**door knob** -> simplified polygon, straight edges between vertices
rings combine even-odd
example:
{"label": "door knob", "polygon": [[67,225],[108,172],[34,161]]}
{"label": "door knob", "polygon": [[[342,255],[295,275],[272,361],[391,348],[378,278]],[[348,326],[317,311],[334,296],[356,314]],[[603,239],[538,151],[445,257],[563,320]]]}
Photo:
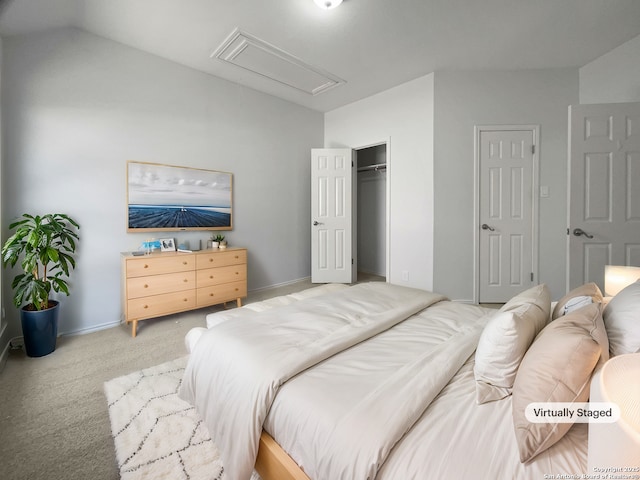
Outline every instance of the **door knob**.
{"label": "door knob", "polygon": [[593,239],[593,235],[591,235],[584,231],[580,228],[575,228],[573,231],[573,235],[576,236],[584,236],[589,239]]}
{"label": "door knob", "polygon": [[314,226],[323,225],[323,223],[316,221],[314,221],[313,224]]}
{"label": "door knob", "polygon": [[484,230],[495,231],[495,229],[494,228],[490,226],[485,223],[481,225],[481,228]]}

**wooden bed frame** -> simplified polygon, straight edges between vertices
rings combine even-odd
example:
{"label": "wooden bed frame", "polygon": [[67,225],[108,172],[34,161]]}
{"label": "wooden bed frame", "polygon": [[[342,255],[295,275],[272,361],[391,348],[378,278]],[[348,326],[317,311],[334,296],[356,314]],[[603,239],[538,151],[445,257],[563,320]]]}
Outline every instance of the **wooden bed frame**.
{"label": "wooden bed frame", "polygon": [[296,463],[269,434],[263,431],[259,442],[259,448],[255,466],[255,470],[260,474],[262,480],[310,480],[309,478]]}

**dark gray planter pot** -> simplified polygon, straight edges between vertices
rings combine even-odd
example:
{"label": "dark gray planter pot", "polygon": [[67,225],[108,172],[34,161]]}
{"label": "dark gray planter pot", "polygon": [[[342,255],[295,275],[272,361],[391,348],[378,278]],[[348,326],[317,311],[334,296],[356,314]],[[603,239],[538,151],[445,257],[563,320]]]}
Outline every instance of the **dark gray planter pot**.
{"label": "dark gray planter pot", "polygon": [[59,307],[59,302],[55,301],[50,301],[56,305],[46,310],[30,311],[23,308],[20,311],[25,350],[29,357],[41,357],[50,354],[55,350],[58,327]]}

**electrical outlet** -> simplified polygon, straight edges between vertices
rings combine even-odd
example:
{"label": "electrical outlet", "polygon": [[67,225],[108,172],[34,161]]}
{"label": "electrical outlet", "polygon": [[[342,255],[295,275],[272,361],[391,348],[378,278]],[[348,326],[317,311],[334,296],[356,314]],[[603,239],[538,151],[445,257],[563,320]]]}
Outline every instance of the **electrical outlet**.
{"label": "electrical outlet", "polygon": [[409,281],[409,271],[405,270],[403,270],[401,275],[402,281],[407,282]]}

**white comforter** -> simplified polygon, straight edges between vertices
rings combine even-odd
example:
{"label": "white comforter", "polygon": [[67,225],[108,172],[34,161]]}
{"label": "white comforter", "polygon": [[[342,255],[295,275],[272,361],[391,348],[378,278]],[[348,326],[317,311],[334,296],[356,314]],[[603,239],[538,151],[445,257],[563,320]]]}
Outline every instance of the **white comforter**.
{"label": "white comforter", "polygon": [[[283,386],[265,423],[265,428],[301,466],[310,478],[338,480],[374,479],[393,448],[399,443],[473,352],[484,324],[482,309],[446,302],[440,302],[370,340],[337,355],[317,366],[302,373]],[[431,478],[398,476],[390,478]]]}
{"label": "white comforter", "polygon": [[[274,310],[268,310],[239,321],[227,321],[210,329],[199,339],[190,357],[180,392],[182,398],[194,405],[203,418],[212,437],[218,446],[227,477],[231,480],[249,480],[256,459],[258,444],[264,421],[280,386],[295,375],[335,354],[389,329],[412,315],[445,298],[438,294],[380,283],[358,285],[329,295],[306,299]],[[423,411],[423,407],[406,398],[398,398],[409,415],[394,415],[394,408],[386,407],[376,413],[377,406],[372,397],[362,401],[368,413],[347,419],[343,429],[362,428],[367,415],[391,415],[389,424],[368,433],[372,438],[363,443],[362,455],[345,454],[342,461],[329,462],[327,474],[323,473],[316,478],[366,478],[378,468],[380,459],[386,456],[396,440]],[[434,355],[443,360],[453,353],[448,345],[442,345],[426,355],[384,390],[391,392],[414,376],[418,378],[418,388],[434,388],[434,396],[448,380],[446,373],[422,378],[422,373],[428,372],[427,360]],[[467,338],[457,345],[464,351],[458,355],[464,361],[475,348],[474,337],[480,333],[472,328],[460,335]],[[383,440],[390,431],[394,432],[391,441]],[[357,472],[346,477],[337,476],[348,471]],[[455,373],[459,367],[455,361],[450,368]],[[350,442],[345,441],[335,447],[339,449]],[[469,341],[471,351],[466,351],[464,346]]]}
{"label": "white comforter", "polygon": [[[446,301],[437,303],[398,325],[303,372],[282,386],[263,426],[313,480],[366,479],[352,466],[340,471],[344,464],[359,455],[362,442],[372,461],[380,462],[375,480],[426,479],[539,480],[552,475],[586,473],[587,424],[575,425],[561,441],[525,465],[520,462],[513,424],[511,397],[477,406],[472,354],[431,402],[434,391],[424,390],[422,395],[412,390],[414,383],[404,384],[404,373],[422,357],[447,347],[462,344],[464,351],[451,352],[452,358],[443,359],[433,354],[434,364],[418,374],[415,380],[430,382],[434,373],[444,380],[470,348],[461,338],[473,339],[474,324],[485,325],[496,310]],[[396,434],[386,417],[415,408],[414,403],[429,403],[424,412],[384,458],[386,452],[372,450],[368,434],[380,431]],[[360,403],[371,404],[370,398],[381,399],[380,407],[365,414],[360,413]],[[346,418],[358,418],[361,422],[350,432],[339,424]],[[390,397],[379,395],[388,385],[392,387]],[[393,385],[399,385],[402,390],[394,396]],[[342,472],[335,476],[328,476],[328,472]],[[337,460],[340,465],[326,466]],[[317,438],[330,439],[318,443]],[[345,450],[336,452],[336,445]]]}

